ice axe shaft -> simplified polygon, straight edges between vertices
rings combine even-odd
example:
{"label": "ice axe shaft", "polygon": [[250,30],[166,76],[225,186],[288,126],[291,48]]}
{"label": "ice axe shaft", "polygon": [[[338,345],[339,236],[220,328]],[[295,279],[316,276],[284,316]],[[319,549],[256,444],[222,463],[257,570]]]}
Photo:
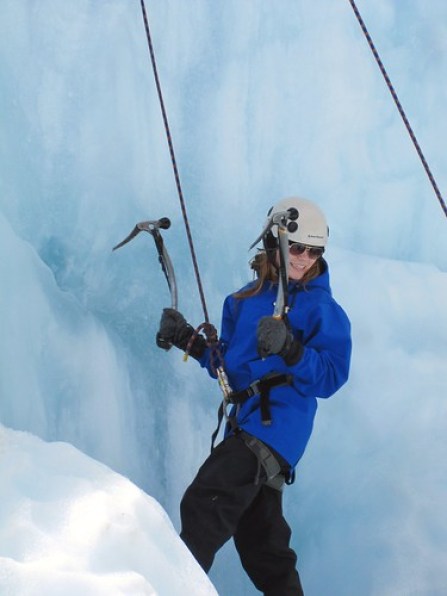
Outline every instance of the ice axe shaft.
{"label": "ice axe shaft", "polygon": [[278,230],[278,236],[279,258],[280,263],[278,274],[279,278],[278,283],[278,288],[277,297],[275,303],[273,317],[275,318],[282,319],[287,312],[288,308],[288,276],[289,258],[288,256],[289,252],[288,233],[287,228],[279,227]]}
{"label": "ice axe shaft", "polygon": [[274,213],[269,217],[261,233],[252,244],[249,249],[251,249],[269,234],[273,227],[277,226],[278,250],[279,254],[278,281],[278,290],[274,310],[273,317],[279,319],[283,318],[288,309],[288,281],[289,249],[288,236],[289,232],[293,233],[298,227],[296,221],[300,215],[294,207],[287,210]]}

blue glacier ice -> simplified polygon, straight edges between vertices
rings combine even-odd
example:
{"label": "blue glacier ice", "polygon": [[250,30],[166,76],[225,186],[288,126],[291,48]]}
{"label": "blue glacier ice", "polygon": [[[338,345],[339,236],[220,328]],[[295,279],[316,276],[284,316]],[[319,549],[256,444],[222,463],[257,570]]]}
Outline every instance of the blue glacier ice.
{"label": "blue glacier ice", "polygon": [[[334,294],[353,320],[354,347],[351,380],[334,398],[321,404],[313,437],[285,501],[306,594],[318,596],[437,596],[447,592],[446,462],[447,260],[446,219],[347,1],[190,0],[146,0],[167,112],[211,320],[218,326],[223,297],[250,279],[248,247],[259,232],[268,208],[281,197],[296,193],[319,202],[331,223],[328,254]],[[140,220],[170,217],[173,226],[163,235],[176,268],[181,312],[195,325],[203,320],[152,73],[138,0],[2,0],[0,7],[0,329],[0,423],[50,441],[66,441],[125,476],[161,503],[178,529],[178,502],[208,450],[219,400],[219,389],[193,362],[183,363],[180,352],[161,353],[154,340],[162,307],[169,305],[169,294],[150,238],[143,234],[115,254],[111,250]],[[447,86],[447,5],[440,0],[405,3],[357,1],[441,190],[447,191]],[[221,551],[210,576],[221,595],[257,593],[243,574],[232,545]]]}

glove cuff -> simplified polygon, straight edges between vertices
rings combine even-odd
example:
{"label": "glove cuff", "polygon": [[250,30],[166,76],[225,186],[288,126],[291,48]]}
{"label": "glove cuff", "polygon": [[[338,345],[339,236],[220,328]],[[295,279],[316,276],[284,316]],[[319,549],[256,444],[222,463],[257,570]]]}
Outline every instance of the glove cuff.
{"label": "glove cuff", "polygon": [[282,357],[287,365],[290,366],[297,364],[300,360],[303,354],[304,348],[300,341],[294,338],[292,334],[289,333],[286,343],[279,355]]}
{"label": "glove cuff", "polygon": [[189,351],[190,355],[197,360],[200,360],[208,346],[204,337],[200,335],[197,335]]}
{"label": "glove cuff", "polygon": [[[186,351],[189,342],[194,332],[194,328],[191,325],[187,324],[178,335],[174,344],[175,346],[184,351]],[[189,350],[189,355],[196,359],[200,359],[203,355],[207,346],[205,338],[201,335],[196,335],[196,336]]]}

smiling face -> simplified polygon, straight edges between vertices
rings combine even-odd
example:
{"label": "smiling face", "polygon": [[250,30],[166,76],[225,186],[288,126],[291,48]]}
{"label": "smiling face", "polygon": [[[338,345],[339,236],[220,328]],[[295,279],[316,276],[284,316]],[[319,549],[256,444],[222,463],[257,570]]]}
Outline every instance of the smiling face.
{"label": "smiling face", "polygon": [[[290,280],[295,281],[301,281],[305,275],[318,259],[318,257],[309,255],[309,250],[305,250],[302,254],[293,254],[289,249],[289,268],[288,275]],[[279,252],[278,250],[276,260],[278,267],[279,265]]]}
{"label": "smiling face", "polygon": [[298,255],[294,255],[289,250],[289,279],[296,281],[300,281],[309,270],[313,266],[316,261],[318,257],[311,257],[307,250],[302,254]]}

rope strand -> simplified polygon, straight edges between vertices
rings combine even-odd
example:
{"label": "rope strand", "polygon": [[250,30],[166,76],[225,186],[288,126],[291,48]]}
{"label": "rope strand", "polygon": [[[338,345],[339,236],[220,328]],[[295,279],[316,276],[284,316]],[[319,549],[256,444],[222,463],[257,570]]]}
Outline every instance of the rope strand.
{"label": "rope strand", "polygon": [[164,124],[174,175],[187,236],[189,246],[193,263],[194,270],[203,311],[206,323],[210,323],[202,284],[191,231],[188,218],[175,156],[173,143],[159,79],[155,57],[144,0],[140,0],[146,34],[151,61]]}
{"label": "rope strand", "polygon": [[358,9],[354,0],[349,0],[352,8],[368,43],[381,72],[409,134],[433,188],[437,198],[447,218],[447,206],[443,198],[428,164],[407,117],[380,57]]}

